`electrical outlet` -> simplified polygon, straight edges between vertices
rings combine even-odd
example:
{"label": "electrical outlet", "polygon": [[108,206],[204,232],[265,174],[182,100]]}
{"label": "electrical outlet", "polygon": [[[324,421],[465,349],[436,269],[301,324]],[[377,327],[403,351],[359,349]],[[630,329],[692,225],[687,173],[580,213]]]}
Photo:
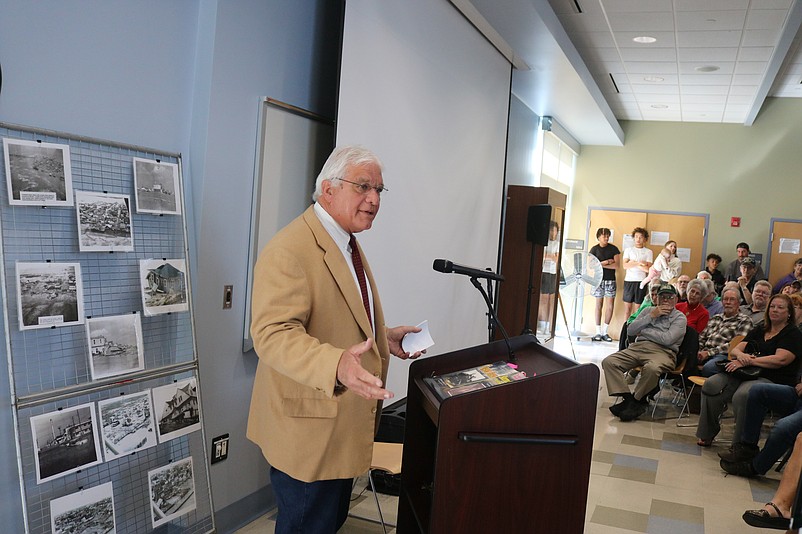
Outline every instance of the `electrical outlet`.
{"label": "electrical outlet", "polygon": [[233,289],[233,285],[225,285],[224,290],[223,309],[232,309]]}
{"label": "electrical outlet", "polygon": [[212,443],[211,465],[212,464],[228,459],[229,434],[226,434],[213,438]]}

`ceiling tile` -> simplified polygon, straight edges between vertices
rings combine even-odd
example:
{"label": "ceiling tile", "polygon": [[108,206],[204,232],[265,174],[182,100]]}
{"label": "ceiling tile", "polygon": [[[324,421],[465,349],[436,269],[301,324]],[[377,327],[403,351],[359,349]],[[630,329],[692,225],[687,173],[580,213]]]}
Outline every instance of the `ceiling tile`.
{"label": "ceiling tile", "polygon": [[735,95],[731,93],[727,98],[727,103],[730,104],[743,104],[741,105],[751,104],[752,100],[753,100],[754,96],[753,94],[745,95]]}
{"label": "ceiling tile", "polygon": [[706,63],[720,61],[736,61],[738,54],[738,48],[734,47],[723,48],[707,47],[703,47],[697,48],[693,47],[685,47],[681,48],[677,48],[677,55],[680,61],[693,61]]}
{"label": "ceiling tile", "polygon": [[773,46],[769,47],[741,47],[738,53],[738,60],[745,61],[769,61],[774,50]]}
{"label": "ceiling tile", "polygon": [[718,123],[722,122],[723,112],[686,112],[683,110],[682,116],[682,120],[688,122],[703,122]]}
{"label": "ceiling tile", "polygon": [[732,75],[722,74],[724,75],[714,74],[681,74],[680,79],[683,87],[696,86],[726,86],[730,85],[732,79]]}
{"label": "ceiling tile", "polygon": [[704,31],[727,30],[742,30],[747,16],[747,10],[741,10],[737,11],[731,10],[729,11],[692,11],[678,12],[676,15],[676,29],[679,31]]}
{"label": "ceiling tile", "polygon": [[706,0],[702,1],[698,0],[676,0],[674,4],[677,11],[699,11],[722,10],[745,9],[749,7],[750,0]]}
{"label": "ceiling tile", "polygon": [[767,62],[759,62],[739,61],[735,67],[734,74],[758,74],[762,75],[766,70],[767,66]]}
{"label": "ceiling tile", "polygon": [[[689,74],[714,77],[714,76],[727,75],[732,74],[736,63],[730,62],[707,62],[703,63],[691,62],[683,62],[679,64],[679,72],[683,74]],[[707,72],[696,70],[700,68],[710,67],[712,66],[719,67],[719,69],[711,72]]]}
{"label": "ceiling tile", "polygon": [[642,107],[645,104],[668,104],[674,106],[678,106],[681,102],[679,94],[637,94],[637,100]]}
{"label": "ceiling tile", "polygon": [[717,104],[724,105],[730,100],[724,95],[695,95],[681,94],[681,101],[683,105],[690,104]]}
{"label": "ceiling tile", "polygon": [[648,77],[654,76],[655,75],[638,74],[630,73],[628,77],[629,83],[641,85],[664,86],[668,86],[673,85],[678,86],[680,82],[680,79],[679,75],[673,74],[660,74],[659,77],[664,79],[659,81],[645,79]]}
{"label": "ceiling tile", "polygon": [[675,48],[675,34],[673,31],[669,32],[648,32],[647,35],[657,39],[656,43],[644,44],[632,41],[633,38],[644,35],[644,32],[638,31],[618,31],[614,33],[615,42],[620,48],[629,47],[648,47],[653,48],[666,47]]}
{"label": "ceiling tile", "polygon": [[750,86],[748,85],[740,85],[738,86],[734,86],[730,87],[729,92],[730,95],[749,95],[754,96],[758,89],[757,85]]}
{"label": "ceiling tile", "polygon": [[676,49],[672,48],[620,48],[620,57],[625,61],[664,61],[677,62],[677,54]]}
{"label": "ceiling tile", "polygon": [[670,85],[662,84],[648,85],[632,83],[631,86],[634,93],[638,95],[668,95],[670,96],[675,95],[678,97],[680,93],[678,85]]}
{"label": "ceiling tile", "polygon": [[[731,30],[729,31],[686,31],[677,33],[677,42],[679,47],[736,47],[740,45],[742,31]],[[753,45],[757,47],[762,45]]]}
{"label": "ceiling tile", "polygon": [[647,74],[653,74],[657,75],[666,74],[677,74],[677,62],[642,62],[632,61],[630,62],[625,62],[624,65],[628,73]]}
{"label": "ceiling tile", "polygon": [[[672,4],[672,0],[599,0],[605,11],[609,13],[622,12],[630,12],[634,11],[649,12],[670,11],[673,9]],[[583,6],[587,0],[580,0]]]}
{"label": "ceiling tile", "polygon": [[779,36],[779,31],[771,30],[745,30],[743,35],[742,46],[758,47],[765,46],[776,46]]}
{"label": "ceiling tile", "polygon": [[768,29],[778,31],[783,27],[788,14],[787,9],[779,9],[775,10],[763,9],[753,9],[749,11],[746,21],[745,29],[754,30],[764,30]]}
{"label": "ceiling tile", "polygon": [[610,27],[613,31],[630,31],[634,30],[648,33],[654,31],[675,31],[674,16],[671,11],[663,12],[654,12],[646,13],[632,12],[608,13],[608,19]]}
{"label": "ceiling tile", "polygon": [[759,85],[762,81],[762,75],[747,75],[737,74],[732,77],[732,86],[755,85]]}
{"label": "ceiling tile", "polygon": [[706,113],[704,112],[716,113],[720,115],[724,112],[725,106],[723,103],[719,104],[711,104],[707,103],[703,104],[691,103],[685,103],[683,100],[682,107],[683,113],[687,112]]}
{"label": "ceiling tile", "polygon": [[682,85],[682,95],[727,95],[731,88],[727,85]]}

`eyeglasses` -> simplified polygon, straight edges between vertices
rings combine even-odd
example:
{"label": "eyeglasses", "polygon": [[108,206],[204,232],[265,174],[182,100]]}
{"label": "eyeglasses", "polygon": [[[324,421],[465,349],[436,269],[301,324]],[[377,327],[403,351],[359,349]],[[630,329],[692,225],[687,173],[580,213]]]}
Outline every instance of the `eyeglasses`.
{"label": "eyeglasses", "polygon": [[361,183],[343,179],[344,178],[335,178],[335,179],[354,185],[357,190],[360,194],[366,195],[371,189],[375,191],[380,196],[385,192],[390,191],[382,185],[373,186],[368,183]]}

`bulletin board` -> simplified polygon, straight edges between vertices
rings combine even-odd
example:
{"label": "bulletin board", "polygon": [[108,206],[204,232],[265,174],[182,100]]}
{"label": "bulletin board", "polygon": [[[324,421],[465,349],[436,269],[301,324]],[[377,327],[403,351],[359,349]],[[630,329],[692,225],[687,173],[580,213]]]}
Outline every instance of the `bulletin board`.
{"label": "bulletin board", "polygon": [[148,531],[197,533],[214,531],[194,328],[180,155],[161,151],[34,128],[0,123],[4,161],[0,166],[0,235],[2,242],[3,318],[18,450],[17,454],[27,533],[68,532],[88,522],[99,531],[113,524],[118,534]]}

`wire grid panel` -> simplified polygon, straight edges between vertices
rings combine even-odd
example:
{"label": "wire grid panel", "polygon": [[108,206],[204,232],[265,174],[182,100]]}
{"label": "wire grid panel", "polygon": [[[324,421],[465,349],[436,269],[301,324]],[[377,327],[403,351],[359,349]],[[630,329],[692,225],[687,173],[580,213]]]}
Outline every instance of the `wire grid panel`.
{"label": "wire grid panel", "polygon": [[[99,141],[76,139],[67,134],[37,132],[0,125],[0,137],[26,141],[38,141],[69,146],[73,190],[129,195],[134,248],[132,252],[81,252],[79,248],[76,206],[50,206],[10,205],[5,165],[0,164],[0,227],[2,231],[2,258],[6,299],[6,334],[12,352],[6,356],[10,363],[15,396],[44,395],[64,387],[93,387],[89,361],[90,355],[85,324],[20,330],[16,262],[64,262],[80,264],[83,286],[84,316],[99,317],[140,312],[145,370],[157,374],[163,366],[196,362],[192,322],[188,267],[185,273],[187,298],[190,311],[148,316],[143,313],[140,259],[186,259],[184,215],[158,215],[136,212],[133,167],[133,157],[178,164],[178,157],[148,150]],[[29,420],[31,416],[57,409],[54,403],[18,410],[18,437],[22,459],[29,533],[50,532],[49,500],[110,480],[114,483],[115,507],[118,533],[150,531],[147,471],[184,457],[193,456],[198,507],[196,511],[160,527],[159,531],[208,532],[213,528],[203,434],[200,430],[125,458],[120,458],[38,485],[32,463],[34,454]],[[79,394],[58,404],[64,406],[92,402],[111,394],[108,388],[99,392]],[[144,381],[129,386],[147,389]]]}
{"label": "wire grid panel", "polygon": [[201,431],[196,431],[144,450],[132,453],[38,484],[36,474],[35,445],[31,428],[27,423],[29,418],[88,403],[93,403],[93,418],[99,417],[97,401],[140,392],[191,376],[186,373],[172,378],[162,378],[71,398],[66,401],[54,402],[19,410],[24,492],[25,492],[30,533],[49,533],[51,525],[50,508],[51,500],[108,482],[113,484],[115,522],[117,534],[131,534],[152,531],[152,524],[148,472],[186,458],[193,457],[195,509],[155,529],[159,532],[205,533],[213,530],[212,509],[204,459],[204,440]]}
{"label": "wire grid panel", "polygon": [[[5,165],[0,170],[0,219],[3,235],[3,256],[8,303],[7,309],[15,388],[18,397],[91,381],[85,326],[79,325],[47,329],[20,330],[16,285],[16,262],[68,262],[81,264],[85,315],[94,317],[124,314],[143,310],[139,261],[146,259],[185,259],[184,216],[137,214],[131,205],[134,252],[79,252],[76,206],[45,207],[9,205]],[[69,145],[70,150],[73,190],[126,194],[134,202],[133,157],[178,163],[175,157],[33,133],[0,128],[0,137]],[[145,369],[153,369],[169,364],[193,361],[195,357],[190,313],[171,313],[141,318],[144,338]]]}

